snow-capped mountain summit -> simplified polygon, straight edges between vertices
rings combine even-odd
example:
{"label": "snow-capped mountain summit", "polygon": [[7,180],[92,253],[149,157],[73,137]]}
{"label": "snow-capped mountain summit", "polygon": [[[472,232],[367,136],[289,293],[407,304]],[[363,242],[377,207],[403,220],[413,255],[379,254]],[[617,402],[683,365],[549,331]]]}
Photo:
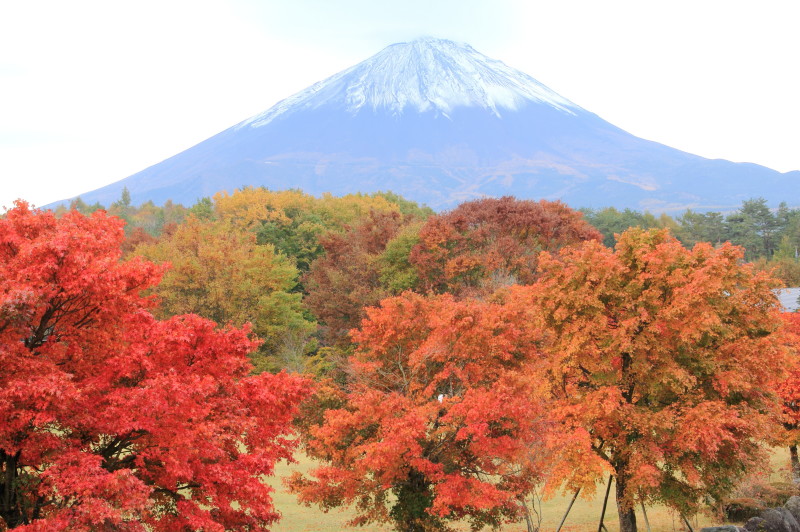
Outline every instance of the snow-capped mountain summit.
{"label": "snow-capped mountain summit", "polygon": [[796,190],[800,172],[780,173],[758,165],[707,159],[635,137],[557,94],[531,77],[465,45],[441,39],[426,38],[390,46],[362,62],[289,97],[269,109],[135,175],[81,196],[86,201],[108,205],[119,198],[123,187],[128,187],[133,202],[173,200],[188,205],[200,198],[249,185],[276,189],[299,188],[310,194],[391,191],[438,209],[454,207],[457,203],[483,196],[514,195],[521,198],[561,199],[574,207],[614,207],[676,212],[687,208],[722,210],[737,208],[745,198],[762,197],[776,204],[786,198],[786,190]]}
{"label": "snow-capped mountain summit", "polygon": [[434,112],[447,116],[456,107],[476,107],[490,110],[499,117],[502,110],[515,111],[529,103],[545,104],[572,115],[579,107],[526,74],[475,51],[471,46],[446,40],[427,37],[408,42],[393,44],[367,60],[326,79],[280,102],[265,112],[244,122],[241,126],[259,127],[268,124],[276,117],[291,112],[329,106],[340,108],[354,115],[364,109],[398,115],[406,110],[410,112]]}

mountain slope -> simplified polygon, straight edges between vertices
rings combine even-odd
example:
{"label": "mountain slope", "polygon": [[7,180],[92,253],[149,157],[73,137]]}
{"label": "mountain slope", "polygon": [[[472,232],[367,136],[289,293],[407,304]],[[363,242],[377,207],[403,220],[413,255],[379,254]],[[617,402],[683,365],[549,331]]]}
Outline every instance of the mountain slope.
{"label": "mountain slope", "polygon": [[201,197],[247,185],[276,189],[299,188],[313,194],[390,190],[438,209],[454,207],[458,202],[482,196],[514,195],[525,198],[561,199],[574,207],[618,206],[657,211],[710,208],[720,210],[738,207],[743,199],[761,195],[773,203],[784,199],[785,190],[800,178],[800,172],[780,173],[757,165],[707,159],[635,137],[564,98],[531,77],[462,44],[430,38],[389,46],[374,56],[284,100],[265,111],[185,151],[114,184],[83,195],[84,201],[108,204],[119,198],[123,185],[129,189],[134,202],[171,200],[189,205]]}

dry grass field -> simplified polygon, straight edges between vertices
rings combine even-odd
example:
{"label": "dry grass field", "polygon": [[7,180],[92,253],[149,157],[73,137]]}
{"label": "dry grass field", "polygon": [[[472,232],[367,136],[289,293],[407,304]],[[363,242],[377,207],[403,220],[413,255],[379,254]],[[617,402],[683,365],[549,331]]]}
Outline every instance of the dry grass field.
{"label": "dry grass field", "polygon": [[[298,504],[294,496],[286,492],[281,483],[280,478],[288,475],[293,471],[307,471],[313,467],[312,461],[300,455],[300,462],[292,465],[280,464],[277,475],[270,480],[271,485],[277,489],[274,495],[276,506],[283,514],[283,518],[272,530],[279,532],[354,531],[374,532],[391,530],[389,526],[349,527],[345,524],[353,514],[347,510],[334,510],[325,514],[317,507],[306,507]],[[564,532],[593,532],[597,530],[602,507],[603,489],[599,488],[591,499],[578,498],[573,507],[562,530]],[[652,532],[674,532],[687,530],[680,521],[680,517],[663,506],[655,506],[646,508]],[[571,498],[568,494],[542,502],[542,530],[554,532],[562,518]],[[780,480],[785,478],[788,455],[784,450],[775,450],[772,459],[772,480]],[[613,491],[613,487],[606,512],[605,524],[610,532],[619,530]],[[710,516],[702,515],[691,520],[692,528],[697,532],[703,527],[720,524],[717,519]],[[522,532],[526,530],[523,523],[503,527],[504,532]],[[646,528],[640,507],[636,513],[640,531],[646,532]],[[470,530],[465,522],[461,530]]]}

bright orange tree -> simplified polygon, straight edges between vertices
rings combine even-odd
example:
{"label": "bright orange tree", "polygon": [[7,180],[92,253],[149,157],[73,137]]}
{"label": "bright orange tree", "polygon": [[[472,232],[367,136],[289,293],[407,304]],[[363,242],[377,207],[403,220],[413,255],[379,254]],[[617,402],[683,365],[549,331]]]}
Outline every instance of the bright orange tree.
{"label": "bright orange tree", "polygon": [[430,298],[408,293],[382,301],[381,307],[369,309],[361,329],[352,334],[358,348],[351,360],[351,379],[348,392],[338,399],[343,406],[328,410],[321,422],[308,428],[304,439],[308,454],[326,464],[312,472],[312,479],[296,474],[289,484],[305,504],[318,503],[323,509],[354,504],[357,514],[353,525],[390,521],[399,530],[414,531],[446,529],[446,521],[468,517],[476,527],[520,519],[524,500],[541,474],[539,446],[544,428],[540,395],[530,391],[543,381],[536,378],[536,338],[519,311],[511,312],[502,305],[475,301],[457,301],[448,295]]}
{"label": "bright orange tree", "polygon": [[565,481],[571,488],[599,482],[604,471],[614,475],[622,531],[636,531],[634,502],[661,501],[684,512],[693,511],[696,503],[709,496],[718,500],[749,465],[762,456],[760,443],[774,434],[779,411],[770,384],[782,370],[784,354],[777,331],[780,321],[771,280],[741,263],[742,249],[726,244],[717,249],[702,243],[688,251],[664,230],[631,229],[622,234],[614,251],[592,241],[554,256],[543,254],[539,263],[541,278],[535,286],[517,288],[513,300],[532,309],[531,318],[549,334],[548,350],[553,368],[550,378],[553,401],[551,412],[569,436],[559,441],[560,458],[551,481]]}
{"label": "bright orange tree", "polygon": [[800,483],[800,462],[797,445],[800,440],[800,313],[794,312],[784,312],[782,316],[785,326],[787,344],[790,350],[790,357],[788,365],[788,375],[777,384],[776,389],[783,402],[783,423],[786,430],[785,436],[789,449],[793,480],[796,483]]}
{"label": "bright orange tree", "polygon": [[159,322],[150,313],[154,303],[140,294],[159,280],[162,268],[139,259],[120,262],[123,222],[100,211],[88,217],[72,210],[57,219],[52,213],[32,211],[21,201],[0,220],[0,489],[0,529],[43,530],[217,530],[264,528],[279,518],[261,476],[272,474],[276,460],[290,458],[294,443],[286,438],[299,401],[308,394],[308,381],[284,374],[251,376],[247,354],[257,346],[245,329],[218,329],[214,323],[190,314]]}

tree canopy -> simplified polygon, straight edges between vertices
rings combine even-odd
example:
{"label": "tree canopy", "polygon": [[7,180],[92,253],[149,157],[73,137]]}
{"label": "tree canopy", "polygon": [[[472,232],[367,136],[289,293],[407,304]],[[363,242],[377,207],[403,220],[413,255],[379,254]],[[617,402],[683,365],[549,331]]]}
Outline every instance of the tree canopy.
{"label": "tree canopy", "polygon": [[293,291],[297,284],[298,272],[290,259],[281,254],[276,253],[272,245],[257,245],[255,235],[224,220],[203,221],[191,216],[153,244],[144,243],[137,247],[135,253],[154,261],[170,265],[162,281],[154,290],[160,299],[158,314],[163,317],[189,313],[197,314],[221,324],[231,324],[238,327],[250,322],[255,333],[263,342],[255,361],[259,369],[281,366],[276,358],[286,344],[296,337],[307,337],[314,330],[314,324],[305,318],[301,304],[301,294]]}
{"label": "tree canopy", "polygon": [[291,420],[301,399],[309,393],[309,381],[284,374],[251,376],[247,354],[257,347],[247,328],[217,328],[214,323],[194,315],[176,316],[163,322],[152,316],[154,300],[141,294],[159,281],[164,269],[138,258],[121,262],[122,222],[99,211],[87,217],[74,210],[58,218],[48,212],[33,211],[20,201],[0,222],[0,393],[0,526],[28,530],[211,530],[264,528],[279,518],[262,476],[271,475],[277,459],[292,459]]}
{"label": "tree canopy", "polygon": [[797,446],[800,441],[800,313],[794,312],[790,313],[786,312],[782,314],[786,332],[786,342],[789,349],[789,356],[786,376],[776,383],[776,389],[782,401],[783,412],[784,442],[789,447],[793,481],[800,482],[800,461]]}
{"label": "tree canopy", "polygon": [[357,514],[352,523],[391,522],[396,529],[410,531],[445,530],[447,521],[468,517],[477,528],[518,520],[525,510],[525,498],[541,478],[544,459],[540,452],[544,429],[541,395],[530,392],[538,385],[536,340],[520,312],[510,312],[501,305],[475,301],[458,301],[449,295],[429,297],[409,293],[382,301],[380,306],[368,310],[368,317],[353,337],[359,348],[351,358],[349,389],[338,400],[339,406],[327,410],[317,424],[311,424],[303,435],[307,452],[325,464],[312,472],[312,479],[297,474],[290,483],[303,502],[328,508],[354,504]]}
{"label": "tree canopy", "polygon": [[358,326],[366,314],[366,308],[377,305],[382,299],[396,294],[392,287],[393,278],[387,278],[384,267],[386,248],[415,218],[403,216],[398,212],[372,212],[343,232],[331,232],[319,239],[325,253],[312,263],[310,270],[303,276],[303,283],[307,293],[304,302],[324,327],[324,337],[328,345],[346,346],[350,344],[349,331]]}
{"label": "tree canopy", "polygon": [[465,295],[487,294],[504,285],[517,283],[526,284],[534,282],[539,252],[554,251],[564,246],[586,240],[601,240],[601,234],[582,219],[582,214],[559,202],[520,200],[510,197],[498,199],[489,198],[463,203],[452,211],[430,218],[420,231],[419,241],[412,250],[410,258],[417,270],[422,289],[440,293],[448,292]]}
{"label": "tree canopy", "polygon": [[[391,193],[310,196],[298,190],[275,191],[249,187],[199,200],[194,206],[131,204],[127,190],[108,210],[76,200],[72,211],[38,212],[21,202],[0,219],[0,529],[224,530],[265,528],[279,517],[262,479],[299,444],[320,466],[306,475],[295,475],[289,483],[302,502],[327,508],[354,505],[354,524],[388,523],[400,530],[446,530],[463,518],[476,528],[524,519],[535,485],[547,491],[595,487],[610,474],[616,479],[618,508],[624,532],[636,530],[633,504],[656,502],[690,514],[710,499],[719,501],[763,456],[764,443],[789,445],[797,479],[800,317],[778,311],[771,274],[788,283],[800,278],[800,209],[770,208],[763,199],[749,199],[731,213],[687,212],[678,217],[612,209],[574,211],[562,203],[505,198],[473,200],[440,215]],[[307,379],[267,373],[282,368],[316,375],[314,395]]]}
{"label": "tree canopy", "polygon": [[783,371],[784,353],[778,333],[780,318],[772,280],[741,263],[742,249],[729,245],[699,244],[689,251],[665,231],[632,229],[623,233],[613,251],[593,241],[540,258],[541,279],[532,287],[520,287],[512,297],[532,307],[531,320],[541,328],[549,340],[546,349],[553,368],[551,375],[552,413],[567,435],[561,441],[561,456],[551,481],[577,487],[598,482],[605,471],[614,474],[622,531],[636,531],[634,502],[659,500],[687,513],[708,496],[720,500],[747,467],[762,456],[761,443],[773,438],[777,413],[771,382]]}

